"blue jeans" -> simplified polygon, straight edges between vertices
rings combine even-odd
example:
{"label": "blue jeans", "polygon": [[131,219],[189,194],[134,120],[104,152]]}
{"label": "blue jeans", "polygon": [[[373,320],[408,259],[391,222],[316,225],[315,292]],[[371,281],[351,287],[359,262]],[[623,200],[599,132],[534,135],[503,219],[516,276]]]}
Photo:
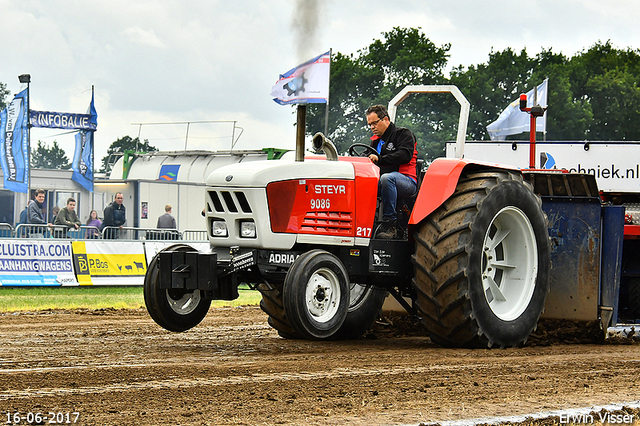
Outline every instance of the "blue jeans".
{"label": "blue jeans", "polygon": [[411,178],[398,172],[393,172],[385,173],[380,177],[379,188],[381,194],[383,206],[383,218],[386,220],[397,220],[397,215],[396,209],[397,205],[397,201],[399,197],[412,197],[417,191],[417,183]]}

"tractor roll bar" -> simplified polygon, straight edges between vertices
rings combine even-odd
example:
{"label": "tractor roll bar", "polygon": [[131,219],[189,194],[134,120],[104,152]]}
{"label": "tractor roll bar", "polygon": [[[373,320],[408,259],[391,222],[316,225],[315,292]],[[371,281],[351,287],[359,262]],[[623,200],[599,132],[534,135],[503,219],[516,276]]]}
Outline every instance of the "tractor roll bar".
{"label": "tractor roll bar", "polygon": [[395,121],[397,106],[412,93],[451,93],[461,105],[458,130],[457,135],[455,153],[455,158],[463,158],[464,152],[464,146],[466,138],[466,132],[470,107],[470,104],[460,90],[454,85],[414,85],[407,86],[403,89],[389,102],[388,109],[389,116],[391,121]]}

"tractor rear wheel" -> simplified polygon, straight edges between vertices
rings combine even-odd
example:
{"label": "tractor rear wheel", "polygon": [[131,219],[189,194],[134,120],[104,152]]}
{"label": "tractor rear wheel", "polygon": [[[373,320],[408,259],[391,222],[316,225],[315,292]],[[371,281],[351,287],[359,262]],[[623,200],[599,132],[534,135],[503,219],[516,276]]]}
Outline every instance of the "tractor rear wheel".
{"label": "tractor rear wheel", "polygon": [[[379,314],[387,294],[384,290],[371,286],[365,286],[351,282],[350,287],[350,300],[347,315],[342,325],[332,338],[338,340],[350,340],[359,338],[362,334],[370,328]],[[261,283],[258,288],[262,295],[260,306],[263,311],[269,315],[268,322],[271,327],[277,330],[279,335],[284,338],[294,339],[304,337],[293,329],[284,309],[282,298],[282,284],[269,284]]]}
{"label": "tractor rear wheel", "polygon": [[[170,331],[183,332],[198,325],[206,315],[211,304],[211,300],[203,298],[200,290],[171,289],[160,289],[158,254],[152,260],[145,275],[143,292],[146,307],[150,315],[158,325]],[[193,251],[194,249],[188,245],[178,244],[166,248],[162,251],[170,250],[175,251]]]}
{"label": "tractor rear wheel", "polygon": [[628,307],[630,319],[635,320],[640,319],[640,278],[632,278],[629,283],[628,292]]}
{"label": "tractor rear wheel", "polygon": [[258,285],[258,289],[261,293],[262,297],[260,304],[261,309],[268,314],[268,323],[272,328],[276,329],[281,337],[291,339],[302,338],[302,335],[299,334],[293,329],[284,309],[282,298],[282,283],[274,285],[270,284],[262,283]]}
{"label": "tractor rear wheel", "polygon": [[510,347],[522,344],[534,329],[543,310],[548,286],[550,263],[550,249],[546,216],[541,208],[541,202],[517,172],[493,170],[463,173],[453,195],[421,224],[419,231],[415,233],[416,251],[412,259],[415,269],[413,284],[417,292],[416,305],[422,315],[422,320],[434,342],[445,346],[458,347]]}
{"label": "tractor rear wheel", "polygon": [[351,340],[356,339],[363,335],[373,324],[378,317],[387,295],[385,290],[372,286],[367,286],[354,283],[350,283],[350,294],[348,311],[345,320],[335,336],[336,339],[347,340]]}

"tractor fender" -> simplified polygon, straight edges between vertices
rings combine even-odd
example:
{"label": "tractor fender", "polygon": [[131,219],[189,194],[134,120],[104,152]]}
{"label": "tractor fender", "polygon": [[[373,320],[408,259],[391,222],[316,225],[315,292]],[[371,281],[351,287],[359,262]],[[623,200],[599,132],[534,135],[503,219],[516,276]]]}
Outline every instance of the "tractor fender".
{"label": "tractor fender", "polygon": [[465,159],[449,158],[438,158],[431,163],[428,168],[420,186],[416,201],[409,220],[409,225],[414,225],[418,224],[432,213],[446,201],[454,193],[461,175],[465,169],[473,168],[474,170],[481,169],[498,169],[520,171],[517,167]]}

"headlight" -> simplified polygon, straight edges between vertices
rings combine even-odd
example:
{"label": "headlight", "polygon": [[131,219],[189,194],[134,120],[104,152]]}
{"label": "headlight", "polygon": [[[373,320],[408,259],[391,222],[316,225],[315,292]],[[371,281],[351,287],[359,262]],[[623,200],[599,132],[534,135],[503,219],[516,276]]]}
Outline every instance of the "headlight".
{"label": "headlight", "polygon": [[227,237],[228,235],[227,227],[225,222],[223,221],[213,221],[212,224],[211,228],[211,232],[212,236],[217,237]]}
{"label": "headlight", "polygon": [[256,227],[255,222],[251,221],[244,221],[240,223],[240,237],[243,238],[256,238]]}

